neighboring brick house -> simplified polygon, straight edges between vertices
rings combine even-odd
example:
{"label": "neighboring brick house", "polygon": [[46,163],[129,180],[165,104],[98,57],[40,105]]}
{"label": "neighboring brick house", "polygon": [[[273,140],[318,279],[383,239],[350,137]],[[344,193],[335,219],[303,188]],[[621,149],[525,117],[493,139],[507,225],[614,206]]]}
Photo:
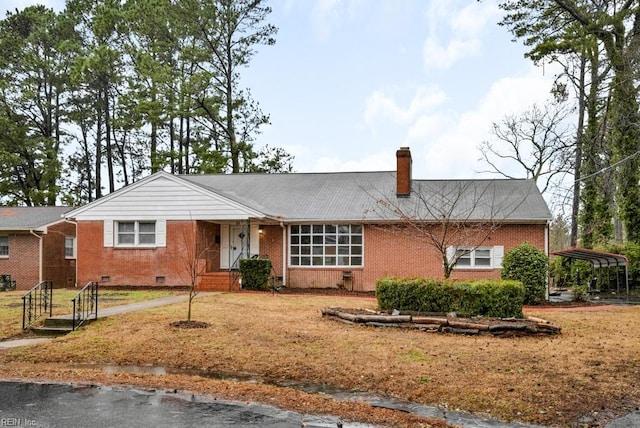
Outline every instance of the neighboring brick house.
{"label": "neighboring brick house", "polygon": [[[366,291],[374,290],[376,279],[387,275],[443,277],[443,251],[439,252],[420,234],[429,233],[436,237],[447,223],[446,258],[460,257],[451,278],[498,278],[503,253],[526,241],[548,253],[548,224],[552,216],[533,180],[415,180],[411,178],[412,155],[407,147],[396,152],[397,172],[306,173],[280,174],[174,175],[159,172],[67,214],[68,218],[78,223],[78,282],[98,281],[111,285],[134,286],[178,286],[190,283],[186,260],[198,259],[202,268],[198,281],[203,289],[230,289],[229,271],[234,270],[239,259],[249,257],[267,257],[272,260],[274,272],[289,287],[338,287]],[[418,222],[422,232],[412,231]]]}
{"label": "neighboring brick house", "polygon": [[75,243],[76,231],[75,224],[69,222],[64,219],[64,214],[72,209],[68,207],[0,207],[0,274],[8,274],[15,280],[17,289],[27,290],[44,280],[49,280],[53,282],[54,287],[74,286],[76,269],[75,262]]}

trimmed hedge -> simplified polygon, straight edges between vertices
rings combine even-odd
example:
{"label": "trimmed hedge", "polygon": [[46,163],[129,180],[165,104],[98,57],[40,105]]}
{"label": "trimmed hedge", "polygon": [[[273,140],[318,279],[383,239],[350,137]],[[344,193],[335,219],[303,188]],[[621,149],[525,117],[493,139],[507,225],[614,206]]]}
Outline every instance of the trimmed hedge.
{"label": "trimmed hedge", "polygon": [[421,278],[400,278],[388,277],[376,281],[376,296],[380,310],[387,311],[396,310],[405,311],[447,313],[454,312],[473,316],[506,317],[523,318],[522,308],[525,292],[522,282],[509,280],[454,281],[439,281]]}
{"label": "trimmed hedge", "polygon": [[242,288],[254,290],[264,290],[268,289],[268,281],[272,267],[271,260],[267,259],[241,259],[239,262],[239,270],[242,280]]}

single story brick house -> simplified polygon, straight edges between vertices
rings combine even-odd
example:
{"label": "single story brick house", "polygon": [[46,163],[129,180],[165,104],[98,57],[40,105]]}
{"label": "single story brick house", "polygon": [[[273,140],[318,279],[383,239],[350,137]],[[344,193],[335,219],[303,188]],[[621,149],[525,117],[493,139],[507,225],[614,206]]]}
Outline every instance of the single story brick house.
{"label": "single story brick house", "polygon": [[397,171],[328,173],[177,175],[159,172],[66,214],[67,218],[77,223],[78,282],[98,281],[111,286],[178,286],[190,284],[189,260],[198,260],[198,286],[202,289],[233,289],[237,287],[230,275],[242,258],[267,257],[272,261],[274,275],[288,287],[343,288],[360,291],[374,291],[376,280],[386,275],[443,277],[443,255],[456,262],[451,278],[498,278],[504,252],[526,241],[548,253],[548,225],[552,216],[535,183],[529,180],[414,180],[411,176],[412,161],[409,148],[403,147],[396,153]]}
{"label": "single story brick house", "polygon": [[69,207],[0,207],[0,275],[11,275],[11,279],[16,281],[16,289],[28,290],[43,280],[51,280],[54,287],[75,286],[76,262],[76,229],[75,224],[69,222],[64,219],[64,214],[72,209]]}

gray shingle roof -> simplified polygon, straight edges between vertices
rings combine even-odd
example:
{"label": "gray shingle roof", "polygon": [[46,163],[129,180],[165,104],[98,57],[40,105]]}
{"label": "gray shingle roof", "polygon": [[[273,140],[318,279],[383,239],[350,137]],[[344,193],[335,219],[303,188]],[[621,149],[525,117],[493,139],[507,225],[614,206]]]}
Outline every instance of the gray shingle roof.
{"label": "gray shingle roof", "polygon": [[405,198],[396,198],[396,172],[348,172],[342,173],[247,174],[217,175],[182,175],[180,178],[236,201],[274,218],[279,217],[289,221],[369,221],[396,220],[400,218],[396,208],[403,214],[426,220],[434,220],[444,214],[449,218],[466,220],[545,221],[551,219],[550,211],[535,184],[532,180],[412,180],[412,196]]}
{"label": "gray shingle roof", "polygon": [[21,230],[31,230],[40,229],[45,226],[62,220],[64,214],[73,208],[68,207],[0,207],[0,230],[8,231]]}

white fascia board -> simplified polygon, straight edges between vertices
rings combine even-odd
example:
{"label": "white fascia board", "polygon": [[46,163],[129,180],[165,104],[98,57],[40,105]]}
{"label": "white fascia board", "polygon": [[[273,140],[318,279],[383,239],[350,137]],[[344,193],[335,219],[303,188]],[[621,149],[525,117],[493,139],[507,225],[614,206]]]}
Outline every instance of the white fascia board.
{"label": "white fascia board", "polygon": [[173,177],[172,175],[164,172],[165,171],[160,171],[131,184],[126,186],[87,204],[66,213],[65,216],[66,219],[74,218],[87,211],[103,204],[119,196],[120,194],[129,192],[147,183],[162,177]]}
{"label": "white fascia board", "polygon": [[67,213],[67,218],[74,218],[82,220],[100,220],[106,217],[124,220],[147,218],[149,214],[146,208],[141,212],[134,209],[122,210],[115,207],[111,210],[105,210],[98,214],[91,214],[91,211],[118,198],[126,197],[126,194],[135,190],[156,180],[165,179],[171,182],[202,196],[203,201],[215,201],[229,208],[229,212],[219,214],[215,216],[211,215],[206,207],[198,209],[185,207],[175,209],[179,214],[164,215],[161,211],[153,213],[153,218],[162,218],[169,220],[244,220],[251,218],[265,218],[265,214],[243,204],[237,202],[221,194],[202,187],[165,172],[159,172],[106,196],[85,206]]}

